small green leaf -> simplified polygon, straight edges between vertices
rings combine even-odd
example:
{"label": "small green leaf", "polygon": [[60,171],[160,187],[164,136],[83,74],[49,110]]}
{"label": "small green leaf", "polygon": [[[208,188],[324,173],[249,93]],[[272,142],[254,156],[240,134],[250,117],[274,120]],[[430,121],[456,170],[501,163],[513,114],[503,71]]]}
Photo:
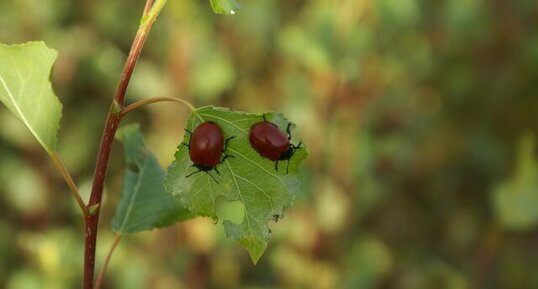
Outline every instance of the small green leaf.
{"label": "small green leaf", "polygon": [[235,0],[210,0],[213,11],[217,14],[234,15],[240,8],[240,7],[239,3]]}
{"label": "small green leaf", "polygon": [[[227,235],[237,241],[249,251],[252,260],[255,264],[266,249],[270,236],[268,221],[280,218],[283,214],[284,208],[291,206],[294,197],[298,192],[300,183],[296,175],[299,164],[308,156],[305,148],[298,149],[289,162],[289,174],[286,174],[287,161],[282,161],[277,172],[274,162],[260,156],[251,146],[248,139],[249,129],[255,123],[263,120],[262,115],[252,114],[210,106],[197,109],[188,119],[187,128],[192,132],[201,122],[212,121],[219,124],[226,138],[236,136],[229,141],[226,153],[235,156],[227,159],[217,167],[220,174],[209,172],[214,176],[218,183],[207,174],[202,172],[189,177],[185,177],[197,169],[192,166],[188,152],[188,148],[180,144],[175,155],[175,160],[169,168],[164,183],[166,190],[176,197],[196,216],[206,216],[217,220],[216,208],[217,198],[222,197],[231,202],[238,201],[243,204],[245,211],[244,217],[241,224],[236,224],[228,220],[224,221],[225,230]],[[288,120],[278,113],[266,113],[266,118],[284,130],[288,124]]]}
{"label": "small green leaf", "polygon": [[52,66],[58,56],[56,51],[47,47],[44,42],[29,42],[21,45],[8,45],[0,44],[0,99],[12,113],[24,123],[39,142],[49,154],[55,151],[58,131],[61,117],[62,105],[52,90],[49,77]]}
{"label": "small green leaf", "polygon": [[121,199],[116,209],[115,215],[112,220],[112,226],[114,231],[120,234],[134,233],[155,228],[159,228],[171,225],[178,221],[184,220],[192,218],[191,214],[179,204],[177,200],[165,192],[162,183],[165,172],[160,166],[154,155],[145,147],[139,126],[136,124],[123,127],[118,131],[117,138],[123,142],[124,148],[124,152],[127,165],[124,181],[124,186]]}
{"label": "small green leaf", "polygon": [[538,161],[535,155],[535,141],[533,135],[527,135],[520,140],[518,151],[517,170],[513,178],[503,183],[496,187],[493,196],[493,202],[494,208],[501,223],[505,228],[516,230],[526,230],[534,228],[538,225]]}

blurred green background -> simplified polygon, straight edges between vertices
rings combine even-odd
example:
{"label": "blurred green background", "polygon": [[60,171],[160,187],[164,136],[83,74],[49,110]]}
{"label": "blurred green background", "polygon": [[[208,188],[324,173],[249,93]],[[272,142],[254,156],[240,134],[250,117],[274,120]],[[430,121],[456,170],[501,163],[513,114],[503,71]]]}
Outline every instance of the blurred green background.
{"label": "blurred green background", "polygon": [[[341,288],[452,289],[475,288],[538,288],[538,7],[535,0],[336,0],[240,1],[244,8],[232,18],[213,14],[207,0],[170,0],[147,42],[128,93],[128,102],[150,97],[167,96],[183,97],[197,105],[215,104],[253,112],[282,111],[299,126],[294,135],[307,143],[310,155],[303,169],[301,195],[277,225],[271,224],[273,235],[267,252],[254,267],[244,249],[224,237],[222,226],[202,217],[165,229],[124,237],[112,259],[104,288]],[[145,1],[141,0],[0,0],[0,42],[10,44],[41,39],[61,53],[53,71],[53,86],[64,105],[59,151],[87,198],[104,118]],[[43,151],[18,121],[4,108],[0,108],[0,289],[80,288],[82,268],[82,221],[70,193]],[[165,168],[170,163],[189,111],[177,104],[155,104],[129,115],[124,122],[141,122],[149,144]],[[123,176],[121,146],[115,144],[107,185],[98,246],[99,265],[114,238],[109,223],[119,196]],[[234,214],[225,206],[220,214]]]}

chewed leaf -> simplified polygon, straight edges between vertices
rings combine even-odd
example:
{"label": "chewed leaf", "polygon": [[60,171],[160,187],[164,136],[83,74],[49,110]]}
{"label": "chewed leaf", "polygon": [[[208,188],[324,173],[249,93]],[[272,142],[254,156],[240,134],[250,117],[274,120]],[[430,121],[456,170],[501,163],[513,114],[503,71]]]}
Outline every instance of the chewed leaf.
{"label": "chewed leaf", "polygon": [[[307,157],[306,148],[297,149],[290,161],[288,174],[286,171],[286,161],[282,163],[279,170],[275,170],[274,162],[259,155],[251,146],[248,138],[250,127],[254,124],[263,120],[263,116],[210,106],[197,109],[189,118],[186,129],[193,131],[200,123],[211,120],[220,126],[226,138],[236,136],[229,142],[226,153],[232,156],[217,166],[219,174],[213,172],[201,173],[186,177],[196,169],[190,159],[188,148],[180,144],[175,155],[175,160],[169,168],[164,183],[166,190],[180,200],[194,215],[211,217],[216,220],[216,199],[222,196],[228,201],[240,201],[244,206],[245,212],[242,224],[236,224],[224,219],[225,230],[227,235],[237,241],[248,250],[254,263],[258,261],[265,250],[270,237],[268,222],[282,216],[284,209],[292,205],[294,197],[298,192],[300,182],[296,176],[299,164]],[[264,115],[267,120],[277,124],[280,129],[285,130],[289,122],[281,113],[268,113]]]}
{"label": "chewed leaf", "polygon": [[192,218],[192,214],[178,203],[178,201],[169,194],[165,192],[162,183],[165,173],[158,163],[156,158],[144,145],[143,138],[138,125],[130,125],[122,128],[118,131],[117,137],[123,142],[125,158],[127,163],[122,196],[112,220],[112,226],[114,231],[120,234],[134,233],[146,230],[168,226],[174,224],[175,222]]}
{"label": "chewed leaf", "polygon": [[52,66],[58,56],[56,51],[47,47],[44,42],[30,42],[20,45],[8,45],[0,44],[0,99],[14,115],[22,121],[50,155],[56,148],[57,136],[62,112],[62,105],[52,90],[49,77]]}
{"label": "chewed leaf", "polygon": [[217,14],[234,15],[240,8],[240,7],[239,3],[235,0],[210,0],[211,5],[214,12]]}

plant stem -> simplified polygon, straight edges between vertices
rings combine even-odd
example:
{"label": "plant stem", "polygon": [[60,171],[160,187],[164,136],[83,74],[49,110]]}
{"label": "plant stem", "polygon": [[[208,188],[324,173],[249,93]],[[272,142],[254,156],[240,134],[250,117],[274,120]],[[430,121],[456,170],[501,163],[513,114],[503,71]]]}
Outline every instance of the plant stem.
{"label": "plant stem", "polygon": [[148,14],[151,9],[153,5],[154,0],[147,0],[146,3],[146,4],[144,8],[143,14],[144,16]]}
{"label": "plant stem", "polygon": [[131,111],[132,111],[145,105],[155,103],[168,101],[175,102],[183,104],[188,107],[191,111],[195,111],[196,109],[192,104],[185,100],[179,98],[167,97],[158,97],[154,98],[144,99],[131,104],[127,106],[122,110],[121,114],[122,118],[124,116]]}
{"label": "plant stem", "polygon": [[114,251],[121,239],[122,235],[117,234],[114,240],[103,264],[96,280],[95,288],[93,289],[100,289],[101,287],[102,282],[104,278],[104,275],[108,266],[109,262]]}
{"label": "plant stem", "polygon": [[57,170],[61,174],[73,195],[82,211],[85,218],[89,215],[88,209],[86,206],[74,181],[57,152],[53,152],[49,154]]}
{"label": "plant stem", "polygon": [[132,45],[121,76],[111,105],[108,113],[100,144],[88,208],[92,208],[92,212],[85,218],[85,243],[83,289],[93,289],[95,263],[95,254],[99,216],[105,179],[112,146],[117,129],[121,120],[120,112],[123,108],[126,91],[135,66],[145,42],[153,24],[167,0],[158,0],[152,5],[147,5],[152,0],[147,0],[146,5],[151,7],[147,14],[143,15],[140,25]]}

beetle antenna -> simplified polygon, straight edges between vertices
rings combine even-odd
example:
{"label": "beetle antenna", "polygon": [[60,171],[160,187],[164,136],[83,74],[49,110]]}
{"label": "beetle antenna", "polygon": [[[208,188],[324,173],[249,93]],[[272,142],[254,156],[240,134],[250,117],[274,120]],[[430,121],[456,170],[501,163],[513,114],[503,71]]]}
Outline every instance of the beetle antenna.
{"label": "beetle antenna", "polygon": [[275,163],[275,170],[278,171],[278,160],[276,160]]}
{"label": "beetle antenna", "polygon": [[290,159],[287,160],[286,174],[290,173],[289,172]]}

